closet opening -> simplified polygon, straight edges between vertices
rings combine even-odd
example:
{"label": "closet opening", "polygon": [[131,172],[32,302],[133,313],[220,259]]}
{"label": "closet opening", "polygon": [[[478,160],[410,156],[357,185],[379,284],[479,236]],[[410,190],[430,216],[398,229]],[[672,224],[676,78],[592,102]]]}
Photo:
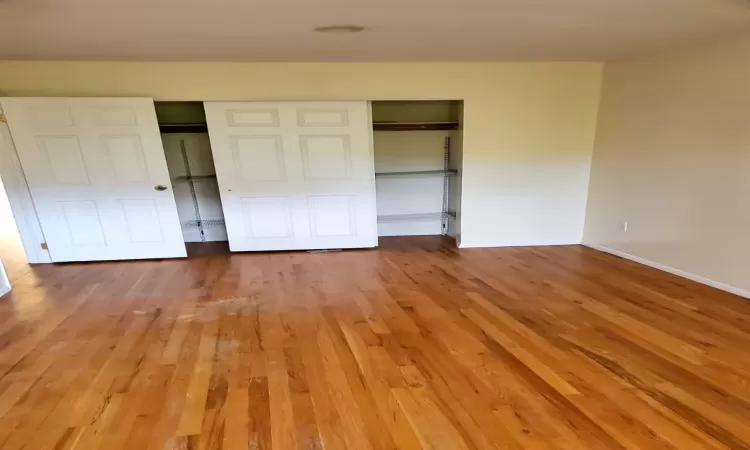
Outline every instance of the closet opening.
{"label": "closet opening", "polygon": [[443,235],[460,242],[463,116],[463,101],[372,101],[378,236],[398,236]]}
{"label": "closet opening", "polygon": [[[463,101],[371,101],[377,223],[377,235],[381,237],[402,236],[440,236],[460,243],[462,155]],[[228,234],[203,102],[155,102],[156,113],[183,236],[189,257],[229,252]],[[310,146],[302,163],[312,164],[311,169],[299,176],[321,183],[341,165],[335,143],[326,142],[331,148]],[[266,140],[257,143],[252,152],[246,149],[243,170],[249,170],[252,176],[263,179],[271,177],[280,166],[278,155],[270,160]],[[282,231],[287,217],[277,212],[279,204],[256,205],[256,218],[244,218],[259,234],[268,233],[274,236]],[[314,210],[321,218],[331,216],[328,222],[318,220],[317,226],[325,225],[337,232],[342,225],[331,220],[343,220],[340,209],[320,209],[324,206],[338,207],[327,203]],[[323,124],[306,131],[312,135],[325,131]],[[295,146],[290,144],[288,156],[293,160]],[[325,190],[315,195],[334,195]]]}
{"label": "closet opening", "polygon": [[229,253],[227,232],[208,132],[206,116],[202,102],[154,102],[167,164],[183,235],[189,257],[203,256],[218,253]]}

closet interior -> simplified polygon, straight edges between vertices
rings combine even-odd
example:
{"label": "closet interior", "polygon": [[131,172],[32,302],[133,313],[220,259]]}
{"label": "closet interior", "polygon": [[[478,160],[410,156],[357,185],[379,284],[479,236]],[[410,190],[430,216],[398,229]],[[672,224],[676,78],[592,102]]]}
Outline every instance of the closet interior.
{"label": "closet interior", "polygon": [[378,225],[378,236],[439,235],[448,235],[458,240],[460,236],[460,202],[461,194],[463,101],[373,101],[372,106]]}
{"label": "closet interior", "polygon": [[210,143],[203,102],[156,102],[155,106],[169,173],[185,242],[211,242],[228,240],[224,217]]}
{"label": "closet interior", "polygon": [[[463,105],[461,101],[372,101],[372,109],[378,236],[445,235],[459,239],[462,159],[462,119]],[[185,242],[204,242],[227,241],[227,233],[209,138],[203,102],[156,102],[156,112],[179,217]]]}

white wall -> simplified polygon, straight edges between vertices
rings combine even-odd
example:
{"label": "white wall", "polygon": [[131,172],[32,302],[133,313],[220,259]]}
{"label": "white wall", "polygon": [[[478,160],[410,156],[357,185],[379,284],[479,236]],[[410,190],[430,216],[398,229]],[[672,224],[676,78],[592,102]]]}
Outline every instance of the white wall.
{"label": "white wall", "polygon": [[[741,294],[750,294],[750,36],[712,43],[700,48],[656,55],[636,61],[606,64],[591,180],[584,242],[624,253]],[[623,222],[628,222],[627,232],[623,231]]]}
{"label": "white wall", "polygon": [[163,100],[464,100],[464,119],[461,242],[464,247],[545,244],[571,244],[581,242],[584,221],[588,179],[600,91],[601,63],[171,63],[91,62],[7,62],[0,62],[0,89],[10,96],[148,96]]}

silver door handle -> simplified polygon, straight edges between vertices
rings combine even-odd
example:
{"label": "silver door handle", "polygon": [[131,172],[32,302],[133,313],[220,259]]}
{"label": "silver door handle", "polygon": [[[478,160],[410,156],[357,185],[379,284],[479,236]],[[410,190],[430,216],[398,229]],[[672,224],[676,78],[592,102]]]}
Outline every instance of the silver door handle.
{"label": "silver door handle", "polygon": [[163,185],[157,185],[153,188],[158,191],[163,191],[167,190],[167,186]]}

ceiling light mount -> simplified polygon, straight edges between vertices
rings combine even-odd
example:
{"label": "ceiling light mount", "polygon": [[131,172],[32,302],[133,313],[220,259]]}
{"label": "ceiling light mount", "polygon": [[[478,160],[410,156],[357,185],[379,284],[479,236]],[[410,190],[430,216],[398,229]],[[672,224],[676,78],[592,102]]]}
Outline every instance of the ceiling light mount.
{"label": "ceiling light mount", "polygon": [[314,28],[315,32],[327,34],[344,34],[359,33],[365,31],[366,28],[364,26],[354,25],[331,25],[329,26],[321,26]]}

